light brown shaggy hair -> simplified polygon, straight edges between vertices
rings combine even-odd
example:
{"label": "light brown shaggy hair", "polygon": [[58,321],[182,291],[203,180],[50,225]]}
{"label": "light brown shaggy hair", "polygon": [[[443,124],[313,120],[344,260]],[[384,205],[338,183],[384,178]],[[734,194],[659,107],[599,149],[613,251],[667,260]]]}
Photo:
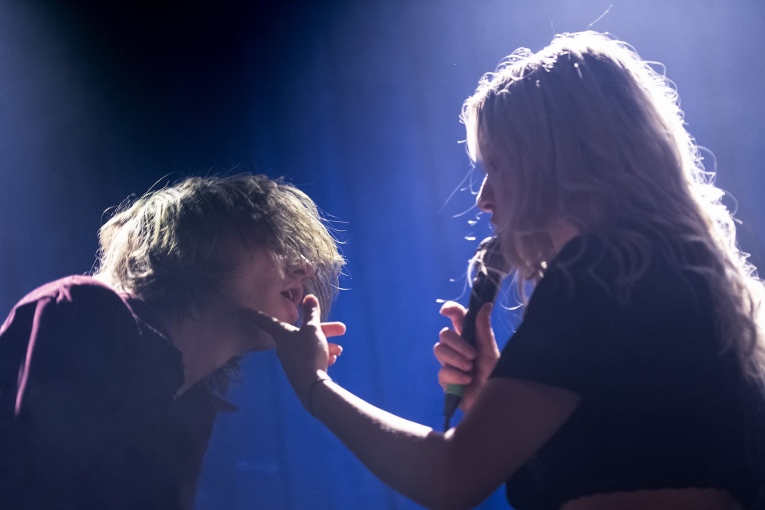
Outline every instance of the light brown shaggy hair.
{"label": "light brown shaggy hair", "polygon": [[267,248],[278,258],[283,271],[310,263],[315,270],[315,276],[306,282],[306,291],[317,295],[325,317],[338,290],[338,279],[345,261],[338,251],[336,241],[312,200],[303,192],[279,179],[275,180],[262,175],[240,174],[227,176],[191,177],[171,186],[147,193],[134,201],[124,203],[99,231],[100,249],[94,276],[121,291],[140,298],[162,314],[187,315],[210,294],[228,269],[213,257],[215,247],[232,239],[241,241],[250,248]]}

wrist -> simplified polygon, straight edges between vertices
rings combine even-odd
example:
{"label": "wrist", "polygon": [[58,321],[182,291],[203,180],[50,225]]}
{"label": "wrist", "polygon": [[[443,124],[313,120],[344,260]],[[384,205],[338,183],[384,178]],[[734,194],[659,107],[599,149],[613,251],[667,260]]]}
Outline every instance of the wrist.
{"label": "wrist", "polygon": [[307,394],[305,405],[306,408],[312,416],[316,417],[315,411],[316,407],[315,402],[315,396],[320,386],[324,386],[326,382],[331,381],[331,377],[324,371],[317,371],[317,378],[310,384]]}

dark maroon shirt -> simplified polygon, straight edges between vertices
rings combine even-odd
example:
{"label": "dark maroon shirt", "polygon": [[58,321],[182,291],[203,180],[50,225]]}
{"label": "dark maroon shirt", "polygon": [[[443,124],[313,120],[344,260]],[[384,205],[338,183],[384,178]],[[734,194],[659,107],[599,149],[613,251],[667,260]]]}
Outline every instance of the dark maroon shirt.
{"label": "dark maroon shirt", "polygon": [[0,507],[26,509],[175,509],[191,507],[195,485],[221,400],[210,393],[203,381],[176,399],[175,395],[183,382],[183,358],[145,304],[139,300],[128,298],[88,276],[72,276],[44,285],[17,303],[0,330],[0,463]]}

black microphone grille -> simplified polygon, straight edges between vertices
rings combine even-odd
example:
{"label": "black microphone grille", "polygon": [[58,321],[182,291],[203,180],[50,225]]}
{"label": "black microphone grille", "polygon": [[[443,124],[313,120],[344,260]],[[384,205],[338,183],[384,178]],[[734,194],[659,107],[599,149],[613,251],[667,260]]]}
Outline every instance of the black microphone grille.
{"label": "black microphone grille", "polygon": [[501,250],[500,241],[497,236],[491,236],[484,239],[478,246],[470,264],[476,274],[482,273],[486,274],[491,273],[498,273],[499,279],[503,279],[509,271],[509,266],[505,260]]}

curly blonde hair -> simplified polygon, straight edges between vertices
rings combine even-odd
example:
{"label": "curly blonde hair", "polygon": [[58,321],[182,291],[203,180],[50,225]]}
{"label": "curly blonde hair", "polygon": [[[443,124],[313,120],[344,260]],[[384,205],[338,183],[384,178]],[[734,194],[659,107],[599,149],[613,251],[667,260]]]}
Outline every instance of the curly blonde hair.
{"label": "curly blonde hair", "polygon": [[250,248],[267,248],[279,259],[283,271],[308,263],[315,269],[315,276],[306,282],[306,291],[317,295],[325,317],[339,288],[338,282],[344,261],[338,250],[336,241],[313,201],[304,193],[281,179],[271,179],[263,175],[239,174],[228,176],[189,177],[171,186],[150,192],[133,201],[126,201],[101,228],[99,234],[100,248],[94,276],[121,291],[142,299],[161,313],[181,315],[190,313],[216,286],[228,269],[213,257],[214,247],[231,239],[238,239]]}
{"label": "curly blonde hair", "polygon": [[497,229],[507,261],[517,270],[520,282],[537,279],[555,252],[545,228],[555,218],[562,219],[585,233],[603,236],[620,259],[623,272],[616,283],[624,289],[642,275],[652,252],[647,238],[658,240],[657,249],[678,267],[698,272],[709,282],[723,348],[734,348],[745,374],[761,383],[765,377],[765,350],[762,332],[763,285],[746,256],[737,247],[735,225],[730,211],[720,202],[724,193],[713,184],[713,172],[705,170],[697,145],[686,129],[675,86],[626,44],[604,34],[589,31],[555,36],[550,45],[535,54],[521,48],[502,61],[495,72],[483,75],[475,93],[464,103],[461,118],[467,129],[467,148],[471,159],[496,174],[495,199],[505,201]]}

